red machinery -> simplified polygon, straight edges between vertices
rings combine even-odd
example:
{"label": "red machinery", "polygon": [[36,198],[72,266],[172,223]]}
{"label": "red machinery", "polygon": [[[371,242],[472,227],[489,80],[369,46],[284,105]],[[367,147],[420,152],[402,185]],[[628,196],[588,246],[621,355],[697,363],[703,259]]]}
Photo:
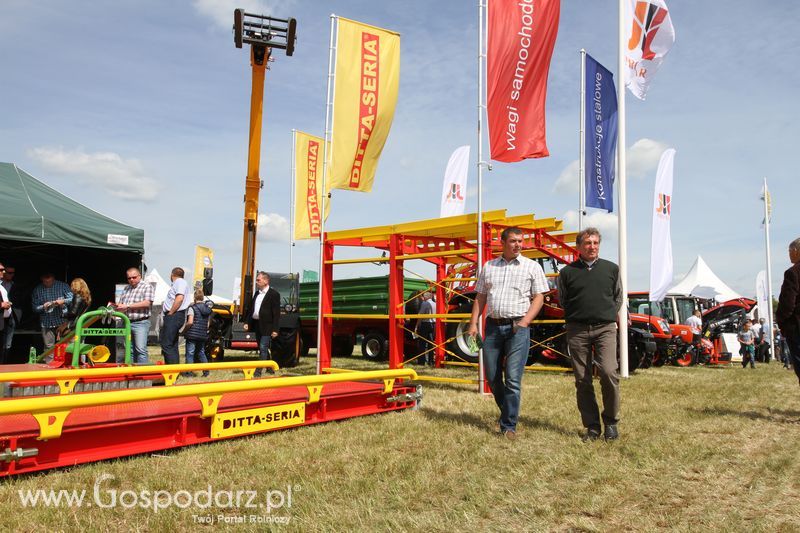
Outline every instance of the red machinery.
{"label": "red machinery", "polygon": [[[51,370],[16,372],[13,366],[2,367],[0,381],[22,384],[50,383],[58,387],[58,393],[33,397],[0,399],[0,477],[179,447],[280,429],[414,407],[421,396],[414,386],[398,383],[403,379],[415,379],[414,370],[388,370],[339,374],[251,379],[256,368],[277,368],[273,361],[248,362],[68,370]],[[75,385],[87,379],[105,379],[161,373],[167,386],[75,393]],[[243,380],[174,385],[179,371],[228,368],[241,367],[245,375]]]}

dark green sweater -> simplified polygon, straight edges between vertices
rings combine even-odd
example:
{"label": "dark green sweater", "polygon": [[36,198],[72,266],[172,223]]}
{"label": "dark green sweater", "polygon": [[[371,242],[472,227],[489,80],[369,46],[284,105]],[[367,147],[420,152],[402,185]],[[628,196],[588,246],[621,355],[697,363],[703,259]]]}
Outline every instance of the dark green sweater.
{"label": "dark green sweater", "polygon": [[572,322],[586,324],[609,323],[616,321],[622,298],[619,276],[619,268],[615,263],[602,259],[598,259],[590,270],[583,261],[579,259],[561,270],[558,281],[560,302],[565,311],[565,319],[568,323]]}

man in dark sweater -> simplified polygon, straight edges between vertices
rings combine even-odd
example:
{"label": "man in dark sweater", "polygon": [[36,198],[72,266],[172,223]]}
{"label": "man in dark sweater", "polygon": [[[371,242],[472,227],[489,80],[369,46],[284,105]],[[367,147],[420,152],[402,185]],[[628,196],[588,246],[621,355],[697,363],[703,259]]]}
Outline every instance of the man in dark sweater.
{"label": "man in dark sweater", "polygon": [[602,421],[605,428],[604,439],[615,440],[619,436],[617,427],[620,403],[617,352],[617,317],[622,301],[619,268],[615,263],[599,258],[601,235],[596,228],[590,227],[581,231],[576,238],[580,258],[561,270],[558,281],[559,298],[565,312],[567,341],[575,375],[577,403],[586,432],[582,437],[584,441],[597,440],[601,434],[601,416],[594,392],[592,378],[593,360],[598,361],[603,401]]}
{"label": "man in dark sweater", "polygon": [[785,271],[779,299],[779,304],[774,317],[788,346],[789,356],[796,374],[800,381],[800,237],[789,244],[789,257],[793,266]]}

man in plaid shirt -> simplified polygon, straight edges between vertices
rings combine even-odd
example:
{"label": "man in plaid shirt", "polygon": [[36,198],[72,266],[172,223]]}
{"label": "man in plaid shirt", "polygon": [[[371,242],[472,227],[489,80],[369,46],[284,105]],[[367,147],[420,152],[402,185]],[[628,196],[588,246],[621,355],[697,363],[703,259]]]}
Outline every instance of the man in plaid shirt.
{"label": "man in plaid shirt", "polygon": [[[39,317],[45,351],[51,349],[55,343],[57,328],[65,322],[64,311],[72,301],[73,295],[68,285],[62,281],[56,280],[52,272],[45,272],[40,278],[41,283],[32,292],[32,304],[33,310]],[[47,358],[52,361],[52,354]]]}
{"label": "man in plaid shirt", "polygon": [[530,323],[539,312],[544,302],[543,294],[549,290],[544,272],[538,263],[521,255],[523,232],[518,228],[511,227],[504,230],[501,235],[503,252],[501,256],[486,263],[481,271],[476,288],[477,293],[473,307],[468,335],[474,337],[478,332],[478,319],[487,308],[486,328],[483,348],[486,377],[500,411],[499,430],[509,440],[516,439],[516,430],[521,400],[521,381],[530,346]]}
{"label": "man in plaid shirt", "polygon": [[[113,304],[116,310],[127,315],[130,321],[133,363],[138,364],[149,364],[147,341],[150,328],[150,322],[151,308],[155,290],[153,285],[142,280],[141,272],[138,268],[132,267],[127,270],[126,277],[128,283],[119,298],[119,302]],[[117,349],[117,363],[124,362],[124,353]]]}

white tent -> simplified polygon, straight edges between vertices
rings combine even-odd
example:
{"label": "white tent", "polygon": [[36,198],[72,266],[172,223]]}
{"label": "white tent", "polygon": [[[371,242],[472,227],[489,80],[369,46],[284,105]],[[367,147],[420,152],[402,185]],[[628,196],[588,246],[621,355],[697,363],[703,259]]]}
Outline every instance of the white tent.
{"label": "white tent", "polygon": [[673,295],[694,296],[699,298],[710,299],[712,298],[720,302],[742,297],[736,292],[727,285],[715,275],[702,258],[698,254],[696,261],[681,281],[668,290],[668,294]]}
{"label": "white tent", "polygon": [[154,306],[158,305],[158,306],[162,305],[170,288],[170,286],[160,275],[156,269],[152,269],[145,277],[143,281],[150,283],[155,283],[155,294],[153,302],[152,302]]}

